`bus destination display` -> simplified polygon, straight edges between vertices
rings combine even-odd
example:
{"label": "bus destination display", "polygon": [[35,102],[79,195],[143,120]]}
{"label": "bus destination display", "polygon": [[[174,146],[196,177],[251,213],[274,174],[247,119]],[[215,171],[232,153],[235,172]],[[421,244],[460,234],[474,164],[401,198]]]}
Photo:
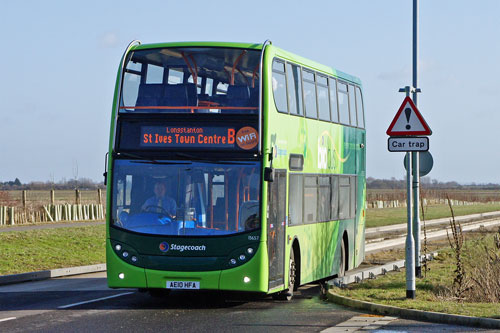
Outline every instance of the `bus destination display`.
{"label": "bus destination display", "polygon": [[238,147],[245,150],[249,150],[255,148],[258,143],[258,132],[252,127],[246,126],[237,130],[233,127],[197,126],[141,126],[140,147],[151,148],[220,148],[233,149]]}

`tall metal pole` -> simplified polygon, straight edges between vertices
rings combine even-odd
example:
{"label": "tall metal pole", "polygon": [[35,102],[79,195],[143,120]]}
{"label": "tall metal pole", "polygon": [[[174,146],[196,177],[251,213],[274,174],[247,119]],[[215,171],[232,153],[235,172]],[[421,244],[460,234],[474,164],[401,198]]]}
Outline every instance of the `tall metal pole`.
{"label": "tall metal pole", "polygon": [[412,161],[412,153],[408,152],[406,154],[407,184],[407,227],[406,250],[406,298],[415,299],[416,295],[415,274],[415,264],[414,266],[415,258],[415,253],[414,240],[412,232],[412,191],[411,187]]}
{"label": "tall metal pole", "polygon": [[[405,248],[406,283],[406,297],[408,298],[415,299],[416,295],[415,270],[415,243],[413,233],[412,217],[413,213],[412,206],[413,202],[412,197],[412,166],[413,168],[412,157],[413,153],[407,152],[405,160],[405,167],[407,171],[406,179],[407,183],[407,234]],[[399,89],[399,92],[405,92],[407,97],[410,95],[414,88],[409,86]]]}
{"label": "tall metal pole", "polygon": [[[419,152],[412,152],[413,186],[413,236],[415,243],[415,273],[417,277],[422,277],[420,259],[420,251],[421,239],[420,241],[421,228],[419,218],[419,177]],[[417,105],[417,95],[420,90],[418,87],[418,20],[419,16],[418,9],[418,0],[413,0],[413,67],[413,77],[412,81],[413,91],[413,101],[416,107]]]}
{"label": "tall metal pole", "polygon": [[414,89],[412,98],[416,107],[417,105],[418,71],[418,20],[419,16],[418,9],[418,0],[413,0],[413,51],[412,55],[413,63],[412,69],[413,67],[412,74],[413,74],[412,85]]}

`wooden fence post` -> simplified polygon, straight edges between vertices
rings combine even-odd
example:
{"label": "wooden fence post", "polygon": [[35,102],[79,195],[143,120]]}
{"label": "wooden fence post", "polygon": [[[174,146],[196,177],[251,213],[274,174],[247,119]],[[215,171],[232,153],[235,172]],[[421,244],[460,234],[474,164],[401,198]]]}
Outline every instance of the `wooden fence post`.
{"label": "wooden fence post", "polygon": [[50,192],[50,202],[53,206],[55,203],[55,191],[53,188]]}
{"label": "wooden fence post", "polygon": [[75,192],[75,204],[80,204],[81,200],[80,192],[79,189],[76,189]]}
{"label": "wooden fence post", "polygon": [[102,204],[101,189],[98,189],[97,192],[98,200],[98,204]]}
{"label": "wooden fence post", "polygon": [[24,190],[22,192],[22,204],[24,209],[26,210],[27,198],[27,192],[28,191]]}
{"label": "wooden fence post", "polygon": [[9,207],[9,223],[10,225],[14,225],[15,223],[15,208],[13,207]]}

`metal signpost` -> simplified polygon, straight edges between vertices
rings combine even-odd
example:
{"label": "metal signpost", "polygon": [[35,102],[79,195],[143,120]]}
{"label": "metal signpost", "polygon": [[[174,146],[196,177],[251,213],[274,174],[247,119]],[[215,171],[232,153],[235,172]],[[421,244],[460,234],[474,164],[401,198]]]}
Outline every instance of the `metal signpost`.
{"label": "metal signpost", "polygon": [[[418,86],[418,0],[413,0],[413,75],[412,86],[407,86],[399,90],[399,92],[405,92],[406,96],[394,119],[390,125],[387,133],[390,137],[388,141],[388,150],[395,152],[406,151],[405,163],[405,167],[407,171],[407,219],[408,223],[406,245],[406,292],[407,298],[416,298],[415,283],[415,276],[421,277],[420,254],[420,232],[419,209],[419,178],[420,174],[419,161],[419,152],[427,152],[429,149],[429,141],[427,137],[417,137],[431,135],[432,132],[416,107],[417,101],[417,93],[422,92]],[[413,95],[413,100],[409,97],[411,92]]]}
{"label": "metal signpost", "polygon": [[[420,113],[409,96],[412,91],[412,87],[406,87],[400,90],[407,94],[389,127],[386,133],[390,136],[388,140],[388,150],[394,152],[406,152],[405,161],[405,167],[407,171],[407,223],[406,254],[406,276],[407,298],[415,299],[415,276],[418,276],[419,272],[415,267],[420,267],[419,253],[420,245],[419,233],[420,228],[418,218],[419,199],[418,186],[419,173],[418,152],[427,152],[429,149],[429,141],[427,137],[421,137],[416,135],[430,135],[432,132]],[[413,171],[413,183],[412,180],[412,169]],[[414,233],[417,229],[417,235]]]}

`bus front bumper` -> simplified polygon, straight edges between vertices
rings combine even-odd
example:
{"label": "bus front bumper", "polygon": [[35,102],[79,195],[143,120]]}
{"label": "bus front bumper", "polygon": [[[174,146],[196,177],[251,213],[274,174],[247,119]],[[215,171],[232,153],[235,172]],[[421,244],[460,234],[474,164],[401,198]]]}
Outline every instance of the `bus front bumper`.
{"label": "bus front bumper", "polygon": [[113,250],[108,239],[107,244],[107,274],[108,286],[112,288],[157,288],[164,289],[170,287],[169,289],[210,290],[219,290],[266,293],[268,291],[267,276],[267,258],[264,251],[261,250],[263,246],[259,246],[259,248],[253,257],[246,263],[237,267],[223,270],[188,272],[190,271],[164,271],[138,267],[130,264],[121,259]]}

